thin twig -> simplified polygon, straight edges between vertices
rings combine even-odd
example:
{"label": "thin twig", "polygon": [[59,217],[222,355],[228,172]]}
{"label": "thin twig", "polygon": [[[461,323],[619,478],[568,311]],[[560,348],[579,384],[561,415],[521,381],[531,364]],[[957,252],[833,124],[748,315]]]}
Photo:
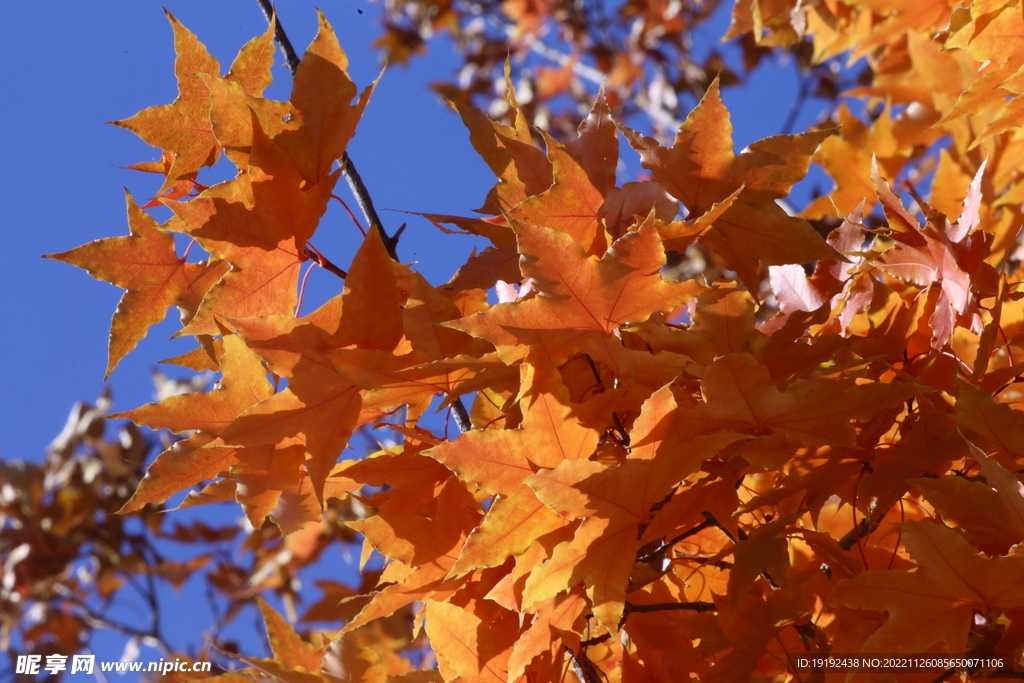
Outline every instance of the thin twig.
{"label": "thin twig", "polygon": [[146,639],[149,644],[154,644],[166,656],[173,656],[173,651],[161,638],[150,631],[146,631],[111,620],[104,615],[96,612],[81,600],[69,596],[69,600],[78,608],[80,617],[83,621],[94,629],[109,630],[140,639]]}
{"label": "thin twig", "polygon": [[845,535],[838,541],[838,545],[844,550],[849,550],[861,539],[871,534],[880,524],[881,518],[876,519],[866,517],[861,519],[857,526]]}
{"label": "thin twig", "polygon": [[599,644],[608,640],[611,638],[611,633],[605,633],[601,635],[591,638],[587,640],[581,641],[581,646],[585,648],[593,646]]}
{"label": "thin twig", "polygon": [[706,521],[686,531],[667,542],[662,544],[659,548],[636,559],[637,562],[649,562],[664,554],[666,550],[677,543],[710,527],[718,527],[717,520],[706,520]]}
{"label": "thin twig", "polygon": [[332,262],[320,252],[314,251],[311,247],[307,245],[306,250],[306,257],[314,260],[321,267],[337,276],[343,280],[347,278],[347,272]]}
{"label": "thin twig", "polygon": [[[619,441],[621,446],[628,450],[630,443],[630,438],[617,412],[612,411],[612,416],[616,426],[620,433]],[[601,394],[606,390],[606,386],[592,358],[587,354],[583,354],[598,384],[601,388]]]}
{"label": "thin twig", "polygon": [[[300,59],[283,28],[279,20],[275,22],[275,39],[286,59],[286,64],[294,77],[300,64]],[[276,17],[273,5],[269,0],[257,0],[260,7],[268,22],[274,21]]]}
{"label": "thin twig", "polygon": [[580,683],[602,683],[600,676],[594,664],[588,659],[583,651],[578,655],[569,647],[565,645],[565,652],[569,655],[572,668],[577,678]]}
{"label": "thin twig", "polygon": [[668,603],[640,604],[642,605],[625,602],[625,613],[645,613],[661,611],[673,611],[677,610],[694,611],[700,613],[717,611],[716,605],[711,602],[694,601],[692,602]]}
{"label": "thin twig", "polygon": [[371,196],[347,151],[346,151],[341,160],[344,175],[368,223],[373,228],[377,230],[381,240],[392,259],[398,261],[397,250],[397,242],[403,228],[398,231],[394,237],[389,237],[384,230],[382,222],[373,204]]}

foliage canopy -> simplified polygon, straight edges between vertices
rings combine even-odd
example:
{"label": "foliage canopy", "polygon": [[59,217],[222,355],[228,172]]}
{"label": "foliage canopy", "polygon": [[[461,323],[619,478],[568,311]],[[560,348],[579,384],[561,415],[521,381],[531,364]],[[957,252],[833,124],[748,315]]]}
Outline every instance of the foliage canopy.
{"label": "foliage canopy", "polygon": [[[180,97],[117,123],[163,151],[163,161],[134,167],[165,176],[159,196],[142,206],[127,194],[129,232],[52,256],[126,290],[112,321],[108,374],[173,304],[196,349],[166,362],[221,374],[213,389],[182,393],[112,416],[181,435],[143,471],[138,430],[114,444],[98,439],[98,410],[81,412],[45,468],[5,468],[4,519],[4,633],[41,652],[76,652],[83,632],[106,624],[86,596],[114,597],[126,582],[184,579],[208,560],[180,564],[159,556],[144,537],[109,533],[127,515],[144,515],[149,533],[196,543],[231,538],[237,529],[166,527],[154,514],[172,495],[191,489],[182,506],[237,500],[248,520],[249,567],[219,558],[209,580],[230,604],[224,620],[255,598],[265,617],[273,659],[236,653],[243,666],[217,680],[405,682],[838,680],[846,673],[795,669],[794,656],[811,653],[1010,653],[1024,652],[1024,382],[1024,297],[1020,235],[1024,177],[1024,12],[1018,3],[737,1],[727,38],[741,39],[749,70],[770,50],[791,52],[818,91],[846,97],[812,131],[769,137],[737,152],[720,89],[740,81],[713,52],[699,65],[690,54],[690,36],[718,3],[630,0],[602,21],[591,6],[556,2],[457,3],[426,1],[392,4],[382,44],[396,61],[411,58],[431,30],[448,29],[466,50],[470,84],[439,86],[497,181],[473,216],[423,214],[445,233],[475,234],[490,241],[444,283],[433,284],[396,257],[396,237],[373,223],[342,270],[309,243],[342,175],[353,171],[345,151],[373,90],[352,83],[345,54],[326,18],[298,65],[289,102],[265,99],[275,47],[273,29],[245,44],[225,77],[203,44],[172,16]],[[383,570],[364,572],[361,587],[324,583],[324,598],[292,625],[257,596],[274,591],[294,613],[293,576],[334,542],[361,545],[361,563],[382,555]],[[571,51],[559,68],[518,74],[507,61],[496,121],[472,104],[508,51],[545,50],[545,26]],[[325,266],[341,278],[338,295],[302,316],[300,279],[305,264]],[[816,162],[836,186],[796,211],[783,202]],[[343,460],[354,432],[392,433],[399,444]],[[454,413],[461,435],[437,434],[421,421],[433,405]],[[238,168],[236,178],[206,187],[198,177],[223,154]],[[94,575],[62,586],[74,558],[88,551],[96,558]],[[619,155],[636,155],[647,174],[620,185]],[[699,93],[699,102],[665,139],[684,91]],[[47,605],[34,626],[16,617],[19,601]],[[56,534],[77,538],[73,553],[45,555]],[[472,22],[473,11],[498,16],[498,39]],[[854,82],[832,63],[844,55],[864,67]],[[651,115],[650,137],[623,123],[639,111]],[[144,210],[161,204],[174,214],[161,225]],[[87,441],[102,464],[71,457]],[[943,674],[979,681],[1000,671]],[[585,85],[597,73],[605,80],[600,93]],[[585,117],[564,102],[588,100]],[[193,241],[179,256],[175,234]]]}

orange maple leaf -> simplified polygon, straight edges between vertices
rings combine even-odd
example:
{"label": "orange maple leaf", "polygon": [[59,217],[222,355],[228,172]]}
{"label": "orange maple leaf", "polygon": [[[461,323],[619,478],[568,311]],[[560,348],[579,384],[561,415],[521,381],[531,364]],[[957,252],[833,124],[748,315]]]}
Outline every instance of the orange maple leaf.
{"label": "orange maple leaf", "polygon": [[[214,135],[210,118],[211,104],[210,92],[203,79],[203,75],[218,77],[220,67],[218,61],[209,54],[205,46],[172,15],[165,10],[174,32],[176,54],[175,70],[180,94],[173,104],[150,107],[127,119],[110,123],[131,130],[149,144],[176,155],[158,195],[182,180],[186,180],[202,167],[212,165],[218,158],[221,148]],[[262,36],[254,39],[244,46],[233,64],[227,79],[238,82],[248,94],[258,96],[270,81],[270,69],[273,58],[273,26]]]}
{"label": "orange maple leaf", "polygon": [[568,144],[569,149],[578,157],[589,178],[592,186],[604,196],[616,186],[616,171],[619,155],[619,145],[616,128],[611,116],[611,112],[602,86],[595,100],[590,113],[581,123],[578,130],[577,138]]}
{"label": "orange maple leaf", "polygon": [[237,462],[236,448],[210,445],[216,438],[208,433],[198,432],[186,440],[176,442],[158,456],[146,471],[145,476],[130,500],[119,510],[119,514],[128,514],[141,509],[147,504],[164,502],[174,494],[204,481],[215,479]]}
{"label": "orange maple leaf", "polygon": [[772,380],[767,369],[746,352],[721,356],[708,369],[700,387],[705,403],[681,411],[680,418],[693,433],[705,433],[720,429],[761,431],[769,428],[799,442],[809,445],[854,445],[855,431],[850,423],[851,419],[867,419],[883,407],[898,404],[916,393],[916,387],[903,383],[887,383],[875,382],[861,385],[852,379],[799,379],[791,382],[785,391],[780,391]]}
{"label": "orange maple leaf", "polygon": [[590,457],[597,445],[599,436],[595,430],[582,424],[569,405],[568,394],[553,366],[538,370],[524,363],[522,373],[534,380],[524,380],[523,421],[520,428],[508,430],[471,430],[454,441],[444,442],[425,453],[456,473],[462,480],[472,483],[496,497],[481,523],[469,537],[452,571],[452,576],[459,576],[475,568],[499,566],[511,555],[520,555],[538,538],[564,525],[564,520],[539,501],[524,481],[541,467],[552,468],[564,460]]}
{"label": "orange maple leaf", "polygon": [[541,501],[564,518],[584,520],[573,539],[558,545],[549,559],[531,572],[524,591],[523,601],[526,606],[548,599],[583,580],[594,606],[594,614],[605,627],[616,630],[623,611],[629,576],[640,544],[639,526],[652,520],[651,510],[684,478],[698,469],[703,461],[742,436],[725,431],[688,440],[678,439],[673,420],[677,405],[669,387],[663,387],[645,402],[630,434],[633,447],[625,463],[618,467],[609,467],[593,460],[566,459],[555,468],[541,471],[525,480]]}
{"label": "orange maple leaf", "polygon": [[248,349],[242,339],[234,335],[227,335],[223,341],[224,354],[219,360],[223,376],[214,389],[207,393],[198,392],[172,396],[158,403],[151,403],[129,411],[109,415],[110,419],[131,419],[137,424],[157,429],[165,428],[175,432],[196,429],[218,436],[245,409],[270,397],[273,392],[266,370],[258,356]]}
{"label": "orange maple leaf", "polygon": [[107,367],[104,376],[108,377],[123,357],[133,350],[151,326],[162,321],[169,306],[186,303],[189,299],[201,298],[227,268],[223,261],[189,264],[175,252],[173,235],[161,230],[154,219],[141,209],[130,194],[126,192],[130,236],[100,239],[66,252],[50,254],[45,257],[62,261],[86,269],[93,277],[109,282],[126,290],[114,314],[111,325]]}
{"label": "orange maple leaf", "polygon": [[250,159],[250,171],[233,180],[213,186],[189,202],[165,202],[204,249],[230,263],[232,268],[205,297],[194,319],[180,334],[217,334],[216,316],[241,318],[261,315],[292,314],[297,300],[298,273],[301,263],[306,260],[305,248],[327,206],[338,172],[312,187],[306,187],[304,180],[285,154],[254,124],[255,136]]}
{"label": "orange maple leaf", "polygon": [[[387,409],[398,403],[434,396],[435,385],[398,377],[397,373],[423,360],[416,353],[393,354],[403,335],[403,319],[392,265],[376,231],[371,231],[353,261],[344,293],[304,321],[285,315],[245,317],[229,321],[252,349],[261,355],[274,373],[289,379],[288,387],[259,404],[246,409],[224,433],[224,439],[233,445],[248,446],[277,443],[282,439],[300,434],[305,435],[308,458],[306,465],[319,499],[323,484],[361,417],[364,391],[398,387],[397,396],[375,397],[374,409]],[[332,329],[320,327],[314,319]]]}
{"label": "orange maple leaf", "polygon": [[843,259],[804,220],[787,215],[774,201],[786,196],[794,183],[804,178],[815,149],[834,131],[821,131],[793,136],[775,136],[753,143],[745,153],[734,155],[729,114],[721,100],[717,78],[681,127],[671,148],[663,148],[654,140],[622,126],[623,131],[632,146],[640,153],[642,162],[670,194],[683,202],[695,218],[743,188],[735,202],[717,218],[703,239],[724,258],[731,269],[736,270],[751,291],[757,291],[757,261],[770,265],[810,262],[822,258]]}
{"label": "orange maple leaf", "polygon": [[440,668],[448,672],[447,680],[459,680],[483,683],[509,683],[515,679],[509,677],[508,662],[519,633],[518,617],[513,613],[507,612],[495,623],[486,623],[476,614],[455,605],[431,600],[426,605],[426,629],[433,650],[438,655]]}
{"label": "orange maple leaf", "polygon": [[913,572],[896,569],[864,571],[855,578],[841,580],[829,596],[829,603],[860,609],[888,611],[890,617],[864,644],[864,652],[924,652],[941,642],[945,652],[964,652],[975,611],[987,616],[995,609],[1024,608],[1024,556],[990,557],[978,552],[953,529],[931,522],[907,522],[902,525],[902,541],[919,567]]}
{"label": "orange maple leaf", "polygon": [[449,477],[437,495],[437,511],[431,520],[419,515],[399,512],[376,515],[365,520],[345,523],[350,527],[362,533],[369,543],[385,556],[392,559],[395,569],[401,571],[400,580],[381,589],[353,620],[342,630],[348,632],[374,619],[391,614],[397,609],[418,600],[422,602],[439,591],[448,594],[466,582],[466,577],[445,580],[454,565],[467,535],[480,519],[479,506],[464,484],[454,477]]}
{"label": "orange maple leaf", "polygon": [[510,209],[529,197],[539,194],[551,187],[553,181],[551,164],[544,153],[533,145],[530,129],[516,99],[510,76],[510,61],[505,66],[505,78],[509,104],[515,112],[515,126],[509,126],[493,121],[484,113],[468,104],[461,102],[456,93],[444,88],[439,88],[439,92],[448,99],[449,104],[458,112],[469,131],[471,143],[500,181],[489,192],[485,204],[477,211],[494,215]]}
{"label": "orange maple leaf", "polygon": [[365,89],[352,105],[358,89],[347,74],[348,58],[340,45],[333,29],[322,12],[318,10],[319,25],[317,35],[304,54],[294,80],[291,96],[291,119],[273,140],[284,150],[303,177],[311,183],[320,183],[330,175],[333,162],[341,158],[372,93],[375,83]]}
{"label": "orange maple leaf", "polygon": [[577,241],[589,255],[600,255],[607,249],[606,235],[599,219],[604,197],[592,184],[583,167],[575,160],[567,149],[545,134],[547,153],[553,172],[553,184],[542,193],[526,199],[508,211],[507,217],[511,223],[524,223],[546,227],[565,233]]}
{"label": "orange maple leaf", "polygon": [[537,342],[546,335],[569,339],[580,338],[593,333],[609,336],[620,326],[628,322],[642,322],[655,312],[668,312],[690,299],[700,290],[695,282],[682,283],[666,281],[659,275],[665,256],[652,214],[635,230],[616,240],[600,259],[587,255],[583,247],[569,235],[549,228],[517,223],[512,225],[518,237],[521,269],[538,293],[536,297],[512,303],[499,304],[484,312],[445,324],[493,342],[506,361],[516,354],[505,347]]}

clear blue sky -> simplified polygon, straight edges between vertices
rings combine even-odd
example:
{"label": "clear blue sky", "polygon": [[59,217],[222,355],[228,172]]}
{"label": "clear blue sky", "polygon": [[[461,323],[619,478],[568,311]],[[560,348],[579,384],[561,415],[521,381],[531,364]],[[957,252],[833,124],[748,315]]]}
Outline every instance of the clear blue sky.
{"label": "clear blue sky", "polygon": [[[122,292],[68,265],[39,258],[43,254],[67,250],[94,239],[127,234],[122,185],[144,200],[158,189],[158,177],[118,168],[160,156],[129,132],[103,122],[128,117],[148,106],[172,102],[176,95],[171,31],[157,0],[108,0],[96,3],[7,3],[0,27],[0,90],[3,94],[0,177],[5,194],[0,213],[5,243],[0,251],[0,348],[5,380],[0,399],[0,458],[39,460],[76,400],[92,401],[102,389],[110,318]],[[469,215],[481,202],[494,180],[472,149],[460,120],[428,89],[429,82],[449,78],[458,63],[449,45],[439,40],[409,68],[389,68],[374,95],[349,149],[379,208]],[[162,0],[163,5],[199,36],[226,70],[241,44],[265,30],[265,21],[254,0]],[[722,93],[733,114],[737,148],[780,131],[797,87],[792,67],[762,66],[750,88]],[[117,410],[126,410],[152,400],[150,372],[157,361],[192,349],[191,340],[168,340],[178,328],[174,311],[123,361],[110,379]],[[475,245],[470,239],[443,235],[423,219],[383,212],[390,231],[403,221],[410,222],[399,249],[403,261],[419,261],[419,268],[435,285],[446,281]],[[379,5],[360,0],[320,0],[350,57],[352,77],[361,88],[379,75],[379,56],[368,47],[378,31]],[[335,205],[312,240],[330,259],[345,267],[358,244],[355,228]],[[201,597],[188,587],[182,597],[172,597],[165,619],[180,626],[172,642],[193,642],[210,621],[194,609]],[[313,3],[279,3],[280,16],[298,50],[308,44],[317,26]],[[340,290],[340,281],[323,271],[313,273],[305,311]],[[279,65],[268,96],[287,100],[291,76]],[[225,178],[230,171],[221,165],[199,177],[207,183]],[[124,639],[104,639],[104,648],[116,658]],[[638,169],[634,156],[622,142],[629,172]],[[811,104],[800,119],[808,124],[817,112]],[[727,14],[715,23],[724,32]]]}

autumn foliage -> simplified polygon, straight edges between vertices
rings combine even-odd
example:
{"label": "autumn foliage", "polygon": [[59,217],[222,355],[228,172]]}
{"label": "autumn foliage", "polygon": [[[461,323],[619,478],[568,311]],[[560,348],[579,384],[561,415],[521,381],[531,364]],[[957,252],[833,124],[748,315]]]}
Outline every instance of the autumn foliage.
{"label": "autumn foliage", "polygon": [[[120,514],[152,510],[185,489],[187,506],[235,499],[255,530],[252,545],[295,542],[312,562],[317,543],[362,541],[361,561],[382,555],[387,564],[358,588],[332,588],[312,620],[337,620],[341,630],[301,632],[261,601],[275,658],[243,661],[219,680],[404,682],[845,680],[846,673],[795,669],[795,657],[812,653],[1022,653],[1024,646],[1024,296],[1020,234],[1024,193],[1024,15],[1022,5],[998,0],[972,3],[737,2],[729,32],[758,50],[803,46],[813,64],[866,57],[870,76],[846,94],[870,113],[858,118],[844,102],[813,131],[770,137],[737,151],[717,78],[702,83],[701,98],[667,144],[624,125],[619,81],[597,94],[577,133],[559,138],[532,127],[507,74],[507,117],[496,122],[452,91],[450,102],[497,181],[473,216],[424,214],[456,245],[462,232],[490,240],[445,283],[433,283],[388,253],[394,244],[378,225],[348,254],[321,255],[310,243],[343,171],[340,161],[371,96],[347,77],[347,59],[325,17],[296,74],[289,103],[264,99],[274,53],[272,30],[245,45],[226,75],[200,42],[173,17],[180,97],[116,123],[163,151],[163,161],[135,166],[166,177],[157,199],[173,216],[161,225],[128,194],[128,232],[53,256],[126,290],[111,323],[108,374],[172,305],[196,349],[167,362],[220,374],[216,385],[111,416],[183,436],[153,461]],[[329,263],[335,261],[339,295],[301,316],[299,286],[304,265]],[[797,212],[782,203],[816,162],[836,185]],[[206,187],[199,172],[224,154],[238,167],[236,178]],[[526,34],[529,11],[559,12],[560,2],[502,4]],[[357,429],[400,444],[367,454],[347,448]],[[431,431],[420,420],[435,410],[452,411],[463,433]],[[619,185],[619,155],[637,155],[645,175]],[[941,672],[897,674],[893,680],[933,680]],[[999,677],[991,668],[946,677]],[[193,240],[186,254],[175,250],[175,234]],[[629,3],[653,14],[665,3]]]}

